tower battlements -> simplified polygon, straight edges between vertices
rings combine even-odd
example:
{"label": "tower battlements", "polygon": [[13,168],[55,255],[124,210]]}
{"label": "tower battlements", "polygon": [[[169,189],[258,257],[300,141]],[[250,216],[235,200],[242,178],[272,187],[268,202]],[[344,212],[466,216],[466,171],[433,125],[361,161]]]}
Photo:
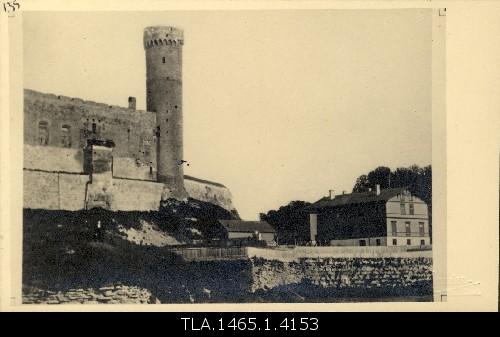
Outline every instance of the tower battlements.
{"label": "tower battlements", "polygon": [[144,28],[144,35],[143,40],[144,44],[144,48],[147,49],[158,46],[182,46],[184,43],[183,34],[183,30],[174,27],[166,26],[152,26]]}

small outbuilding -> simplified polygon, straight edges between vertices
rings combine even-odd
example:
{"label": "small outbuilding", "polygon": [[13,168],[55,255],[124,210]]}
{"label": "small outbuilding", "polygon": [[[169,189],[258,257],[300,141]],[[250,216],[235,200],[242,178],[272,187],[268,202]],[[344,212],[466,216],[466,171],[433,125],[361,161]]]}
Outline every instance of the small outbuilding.
{"label": "small outbuilding", "polygon": [[269,246],[276,245],[276,239],[275,241],[276,231],[270,224],[265,221],[255,221],[233,220],[218,220],[222,230],[222,239],[229,245],[242,245],[260,242],[260,243],[264,243]]}

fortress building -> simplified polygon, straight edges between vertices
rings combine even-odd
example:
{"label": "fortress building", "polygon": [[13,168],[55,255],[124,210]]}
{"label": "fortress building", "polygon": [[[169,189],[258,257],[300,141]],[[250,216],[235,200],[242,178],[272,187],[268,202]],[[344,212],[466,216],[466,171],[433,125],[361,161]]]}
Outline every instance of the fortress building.
{"label": "fortress building", "polygon": [[182,97],[182,49],[184,42],[182,30],[172,27],[156,26],[145,28],[143,41],[146,57],[147,111],[136,110],[136,97],[128,97],[128,107],[120,107],[73,98],[42,93],[27,89],[24,92],[24,208],[72,210],[88,209],[98,207],[114,210],[157,210],[162,200],[173,198],[180,200],[190,197],[215,204],[235,213],[230,191],[222,184],[184,175]]}

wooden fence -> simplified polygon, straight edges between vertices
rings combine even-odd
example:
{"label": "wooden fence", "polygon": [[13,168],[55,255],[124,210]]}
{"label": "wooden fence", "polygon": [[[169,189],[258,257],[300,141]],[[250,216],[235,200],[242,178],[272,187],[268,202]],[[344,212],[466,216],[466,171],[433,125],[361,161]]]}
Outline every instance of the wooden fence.
{"label": "wooden fence", "polygon": [[219,260],[225,260],[244,259],[248,257],[247,251],[247,247],[229,247],[225,248],[215,247],[198,247],[194,248],[178,248],[172,249],[173,254],[174,253],[186,261],[196,261]]}

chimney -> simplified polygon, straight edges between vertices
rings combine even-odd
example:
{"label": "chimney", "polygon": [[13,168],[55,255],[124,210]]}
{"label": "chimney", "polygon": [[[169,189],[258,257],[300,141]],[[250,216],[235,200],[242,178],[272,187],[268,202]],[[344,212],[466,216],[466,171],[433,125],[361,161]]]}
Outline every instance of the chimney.
{"label": "chimney", "polygon": [[380,186],[378,183],[376,186],[376,195],[380,195]]}
{"label": "chimney", "polygon": [[317,214],[310,214],[310,220],[309,218],[310,228],[310,240],[313,244],[314,243],[316,242],[317,234]]}
{"label": "chimney", "polygon": [[134,97],[129,97],[128,100],[128,108],[131,109],[136,110],[136,98]]}
{"label": "chimney", "polygon": [[329,197],[332,201],[335,197],[335,190],[331,189],[329,191]]}
{"label": "chimney", "polygon": [[343,190],[342,193],[344,196],[346,194],[346,190]]}

